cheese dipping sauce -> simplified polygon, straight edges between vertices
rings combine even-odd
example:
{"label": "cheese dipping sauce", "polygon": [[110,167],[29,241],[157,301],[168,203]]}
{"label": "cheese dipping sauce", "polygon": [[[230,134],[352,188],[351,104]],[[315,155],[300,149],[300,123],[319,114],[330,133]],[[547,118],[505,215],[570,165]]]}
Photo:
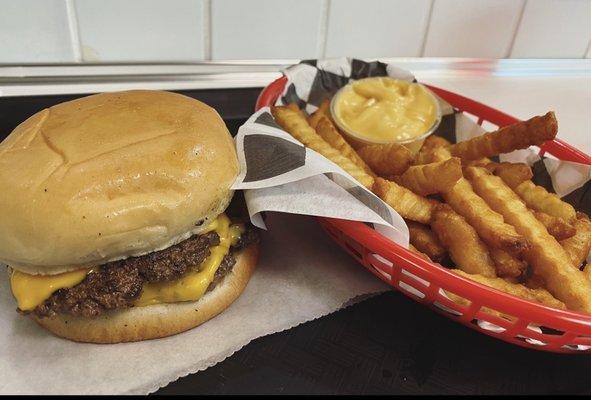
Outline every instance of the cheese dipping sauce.
{"label": "cheese dipping sauce", "polygon": [[418,138],[431,131],[439,119],[439,107],[436,99],[426,88],[419,84],[386,77],[373,77],[355,81],[342,88],[333,99],[332,110],[335,122],[350,135],[365,142],[374,143],[408,142]]}

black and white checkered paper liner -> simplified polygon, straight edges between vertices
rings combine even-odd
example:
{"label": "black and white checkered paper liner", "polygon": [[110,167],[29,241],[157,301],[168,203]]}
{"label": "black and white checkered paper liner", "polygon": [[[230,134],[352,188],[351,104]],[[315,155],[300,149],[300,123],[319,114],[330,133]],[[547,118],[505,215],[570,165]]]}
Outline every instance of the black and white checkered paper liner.
{"label": "black and white checkered paper liner", "polygon": [[268,107],[258,110],[240,129],[236,137],[236,144],[241,171],[232,189],[243,189],[252,224],[262,228],[266,227],[260,213],[267,211],[283,212],[295,214],[320,216],[367,222],[384,235],[404,246],[408,246],[408,230],[403,220],[396,212],[337,165],[310,149],[305,147],[278,126],[275,122]]}
{"label": "black and white checkered paper liner", "polygon": [[[349,196],[351,208],[358,209],[360,204],[370,209],[384,221],[393,222],[396,227],[393,231],[387,228],[388,223],[378,222],[374,227],[399,243],[406,245],[408,239],[407,230],[399,227],[400,217],[388,206],[358,184],[352,184],[353,179],[337,166],[331,163],[331,171],[320,175],[298,178],[310,160],[324,159],[320,155],[304,147],[278,126],[267,108],[263,108],[253,115],[240,130],[236,140],[242,171],[235,184],[234,189],[245,189],[251,217],[256,225],[264,226],[258,213],[265,210],[265,198],[274,197],[285,203],[293,203],[292,196],[298,197],[297,202],[314,202],[319,206],[335,209],[330,196]],[[325,98],[330,98],[342,87],[352,80],[375,76],[385,76],[417,82],[412,74],[391,64],[382,63],[378,61],[368,62],[356,59],[340,58],[323,60],[307,60],[286,69],[287,84],[275,105],[296,103],[309,114],[315,111]],[[531,166],[533,171],[533,182],[558,195],[580,211],[591,214],[591,166],[559,160],[551,156],[540,157],[538,148],[533,147],[498,156],[500,161],[523,162]],[[442,112],[442,120],[435,134],[455,143],[486,133],[485,129],[476,123],[476,117],[455,109],[448,103],[438,97]],[[318,202],[314,197],[316,191],[323,191],[316,185],[324,185],[331,194]],[[495,331],[501,328],[484,321],[475,321],[484,329]],[[327,215],[316,207],[308,207],[311,215]],[[523,338],[528,342],[539,345],[544,344],[532,338]],[[539,332],[540,328],[532,324],[529,329]],[[360,221],[375,222],[375,218],[370,221],[361,217]],[[390,221],[387,215],[393,215],[394,220]],[[587,346],[579,346],[579,350],[585,350]],[[291,208],[287,205],[279,208]],[[586,261],[591,262],[589,255]],[[348,219],[356,219],[350,215]]]}
{"label": "black and white checkered paper liner", "polygon": [[[323,159],[331,165],[330,171],[324,171],[323,183],[329,186],[341,186],[354,198],[368,207],[388,225],[399,221],[399,216],[390,207],[359,185],[352,185],[352,179],[347,173],[310,149],[305,148],[277,125],[268,108],[263,108],[251,117],[240,129],[236,139],[242,171],[234,185],[234,189],[245,189],[252,199],[252,190],[276,187],[272,192],[275,196],[282,190],[288,190],[287,184],[316,175],[313,168],[306,172],[308,162],[312,159]],[[342,87],[352,80],[375,76],[386,76],[416,82],[415,77],[408,71],[378,61],[370,62],[347,58],[320,60],[306,60],[284,70],[287,81],[283,92],[277,101],[277,105],[296,103],[308,113],[314,112],[325,99],[330,98]],[[539,149],[533,148],[500,155],[500,161],[524,162],[532,166],[534,174],[533,181],[550,191],[558,194],[580,211],[591,214],[590,188],[591,166],[538,156]],[[456,143],[487,132],[476,121],[475,117],[456,110],[448,103],[438,97],[442,112],[442,120],[435,134]],[[399,232],[387,235],[405,245],[405,233],[396,227]],[[261,218],[254,214],[255,223],[262,226]],[[300,184],[297,189],[303,193],[307,190]],[[322,215],[322,211],[316,211],[312,215]]]}

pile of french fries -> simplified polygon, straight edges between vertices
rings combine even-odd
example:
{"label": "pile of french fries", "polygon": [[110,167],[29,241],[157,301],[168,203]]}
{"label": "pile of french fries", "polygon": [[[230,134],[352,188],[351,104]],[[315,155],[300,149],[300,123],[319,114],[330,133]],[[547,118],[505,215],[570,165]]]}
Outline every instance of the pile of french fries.
{"label": "pile of french fries", "polygon": [[[569,204],[532,182],[532,171],[527,164],[492,162],[491,157],[553,140],[557,133],[557,122],[552,112],[455,144],[433,135],[426,139],[419,152],[415,154],[399,144],[352,146],[334,125],[327,100],[309,117],[294,104],[272,107],[272,114],[280,126],[305,145],[334,162],[397,211],[407,222],[410,234],[410,249],[424,258],[450,266],[454,272],[461,276],[510,294],[551,307],[591,313],[591,268],[582,269],[591,247],[591,223],[588,216],[578,212]],[[466,305],[468,300],[448,292],[450,299]]]}

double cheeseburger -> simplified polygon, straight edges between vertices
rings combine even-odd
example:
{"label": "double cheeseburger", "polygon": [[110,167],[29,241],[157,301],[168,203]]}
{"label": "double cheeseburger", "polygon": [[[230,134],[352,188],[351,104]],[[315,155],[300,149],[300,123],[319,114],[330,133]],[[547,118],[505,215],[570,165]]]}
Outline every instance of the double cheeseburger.
{"label": "double cheeseburger", "polygon": [[174,93],[154,91],[129,91],[94,95],[57,105],[37,113],[18,126],[0,145],[0,262],[7,264],[11,287],[20,313],[28,315],[55,334],[76,341],[106,343],[144,340],[176,334],[201,324],[226,309],[243,291],[254,269],[258,253],[256,233],[245,221],[240,206],[229,206],[234,195],[230,188],[240,170],[234,144],[224,123],[215,110],[196,100]]}

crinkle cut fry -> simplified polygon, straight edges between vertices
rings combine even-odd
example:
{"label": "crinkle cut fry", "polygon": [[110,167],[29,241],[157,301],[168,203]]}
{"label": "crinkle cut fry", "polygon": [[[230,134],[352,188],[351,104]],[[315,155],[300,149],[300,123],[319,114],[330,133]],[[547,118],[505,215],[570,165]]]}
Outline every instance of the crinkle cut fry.
{"label": "crinkle cut fry", "polygon": [[488,170],[501,178],[510,188],[514,188],[523,182],[531,179],[533,175],[531,168],[525,163],[513,163],[503,162],[501,163],[491,163],[485,166]]}
{"label": "crinkle cut fry", "polygon": [[438,203],[434,200],[422,197],[394,182],[377,177],[373,189],[375,194],[400,214],[403,218],[418,222],[425,224],[430,224],[433,206]]}
{"label": "crinkle cut fry", "polygon": [[472,183],[475,191],[489,204],[491,208],[501,214],[507,222],[514,226],[518,233],[522,234],[531,244],[531,249],[525,253],[525,257],[534,272],[543,278],[550,293],[559,300],[565,303],[568,309],[585,312],[591,312],[591,282],[576,268],[571,263],[567,253],[562,247],[547,231],[543,224],[529,211],[521,200],[500,178],[493,175],[484,169],[475,167],[468,167],[465,173]]}
{"label": "crinkle cut fry", "polygon": [[572,225],[567,223],[561,218],[555,217],[539,211],[532,211],[537,219],[544,224],[549,233],[553,236],[559,241],[565,240],[575,235],[576,233],[576,228]]}
{"label": "crinkle cut fry", "polygon": [[500,278],[492,278],[479,275],[466,273],[460,270],[452,270],[454,273],[482,284],[526,300],[542,304],[551,307],[559,309],[564,309],[566,308],[565,304],[554,297],[546,290],[541,288],[535,289],[528,288],[523,285],[512,283]]}
{"label": "crinkle cut fry", "polygon": [[465,178],[461,178],[453,187],[443,193],[443,197],[448,204],[459,214],[463,216],[470,225],[472,225],[484,242],[490,247],[502,249],[515,256],[520,257],[522,253],[528,249],[529,245],[527,240],[515,230],[515,228],[505,222],[503,216],[496,212],[479,196],[474,191],[471,184]]}
{"label": "crinkle cut fry", "polygon": [[341,154],[348,158],[369,175],[375,177],[375,175],[368,165],[363,160],[342,136],[329,118],[325,116],[321,116],[316,124],[316,132],[328,143],[333,147],[341,152]]}
{"label": "crinkle cut fry", "polygon": [[439,146],[431,148],[419,153],[416,157],[414,161],[414,165],[428,164],[429,163],[444,161],[451,158],[452,156],[450,152],[448,147]]}
{"label": "crinkle cut fry", "polygon": [[396,182],[418,194],[425,196],[431,194],[439,193],[453,186],[458,180],[462,178],[462,170],[460,158],[450,158],[448,160],[432,163],[413,166],[409,167],[404,173],[395,179]]}
{"label": "crinkle cut fry", "polygon": [[452,144],[447,140],[439,136],[435,135],[431,135],[426,138],[421,147],[415,158],[414,164],[416,165],[425,164],[436,161],[444,161],[442,160],[435,160],[433,153],[435,149],[440,148],[445,148]]}
{"label": "crinkle cut fry", "polygon": [[399,175],[406,171],[415,158],[408,148],[400,144],[392,143],[393,144],[375,145],[368,145],[357,149],[357,153],[374,172],[380,176]]}
{"label": "crinkle cut fry", "polygon": [[494,164],[494,162],[490,159],[486,157],[484,157],[476,160],[464,161],[463,164],[465,167],[470,166],[488,167],[492,164]]}
{"label": "crinkle cut fry", "polygon": [[555,116],[553,112],[549,112],[543,116],[536,116],[526,121],[522,121],[508,126],[503,127],[496,131],[487,133],[477,137],[451,145],[449,149],[452,155],[459,157],[466,161],[480,159],[484,157],[492,157],[503,153],[507,153],[519,149],[523,149],[533,145],[540,145],[546,141],[554,139],[557,133],[558,126]]}
{"label": "crinkle cut fry", "polygon": [[306,146],[317,152],[338,165],[364,186],[371,189],[375,179],[369,175],[337,150],[333,148],[323,139],[319,136],[313,128],[309,125],[301,111],[296,111],[286,107],[271,107],[272,113],[279,125],[289,132],[292,136],[301,142]]}
{"label": "crinkle cut fry", "polygon": [[573,224],[576,220],[576,211],[573,206],[561,200],[560,197],[553,193],[548,192],[544,187],[535,185],[532,181],[528,180],[521,183],[513,189],[519,195],[528,207],[534,210],[542,212],[558,218],[562,218],[565,222]]}
{"label": "crinkle cut fry", "polygon": [[436,235],[428,226],[411,221],[406,221],[409,229],[410,243],[419,251],[426,254],[432,260],[439,262],[442,260],[446,253],[445,249],[440,242]]}
{"label": "crinkle cut fry", "polygon": [[434,261],[430,259],[429,256],[424,253],[420,251],[411,244],[409,244],[409,250],[425,260],[431,262],[433,262]]}
{"label": "crinkle cut fry", "polygon": [[495,266],[485,245],[481,240],[472,226],[466,222],[464,218],[458,214],[450,207],[446,204],[439,204],[434,208],[431,224],[432,229],[436,234],[440,241],[447,250],[456,267],[466,272],[492,277],[496,276],[495,270]]}
{"label": "crinkle cut fry", "polygon": [[560,243],[570,258],[575,267],[579,268],[586,259],[591,249],[591,223],[588,218],[582,217],[578,217],[574,225],[576,231],[575,235],[567,239],[561,241]]}
{"label": "crinkle cut fry", "polygon": [[432,149],[438,147],[446,147],[452,144],[446,139],[440,136],[434,135],[429,135],[425,140],[420,150],[427,150]]}
{"label": "crinkle cut fry", "polygon": [[321,104],[319,108],[312,115],[308,117],[308,121],[309,125],[315,129],[317,128],[317,125],[321,118],[326,117],[330,118],[330,114],[329,109],[330,101],[326,98]]}
{"label": "crinkle cut fry", "polygon": [[489,248],[489,252],[494,263],[496,272],[498,276],[514,282],[520,282],[527,272],[527,262],[518,259],[502,249],[494,248]]}

